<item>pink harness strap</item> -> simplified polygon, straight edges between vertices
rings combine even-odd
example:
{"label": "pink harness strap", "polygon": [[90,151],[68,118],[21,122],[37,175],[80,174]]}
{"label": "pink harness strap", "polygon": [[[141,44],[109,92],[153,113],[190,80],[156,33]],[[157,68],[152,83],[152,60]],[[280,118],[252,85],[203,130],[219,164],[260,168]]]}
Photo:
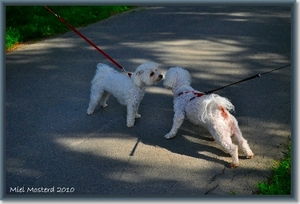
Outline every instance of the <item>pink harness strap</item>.
{"label": "pink harness strap", "polygon": [[177,95],[179,96],[183,94],[186,94],[192,92],[195,96],[190,99],[190,101],[197,97],[200,97],[204,95],[206,93],[191,91],[184,91],[186,92],[181,92]]}

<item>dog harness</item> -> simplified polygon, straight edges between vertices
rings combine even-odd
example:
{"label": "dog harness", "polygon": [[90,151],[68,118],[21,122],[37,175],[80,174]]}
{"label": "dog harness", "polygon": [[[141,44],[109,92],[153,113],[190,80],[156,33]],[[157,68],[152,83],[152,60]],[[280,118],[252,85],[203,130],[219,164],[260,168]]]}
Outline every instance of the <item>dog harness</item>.
{"label": "dog harness", "polygon": [[188,91],[184,91],[186,92],[181,92],[177,95],[179,96],[183,94],[191,93],[192,92],[195,96],[190,99],[190,101],[196,98],[196,97],[200,97],[206,94],[202,92]]}

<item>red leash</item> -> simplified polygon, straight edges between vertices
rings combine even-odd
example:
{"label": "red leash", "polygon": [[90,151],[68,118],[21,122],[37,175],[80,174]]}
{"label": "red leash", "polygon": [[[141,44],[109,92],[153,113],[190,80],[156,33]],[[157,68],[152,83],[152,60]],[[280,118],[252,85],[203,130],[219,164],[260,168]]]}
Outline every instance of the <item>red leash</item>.
{"label": "red leash", "polygon": [[[121,69],[125,72],[127,73],[127,71],[119,64],[107,54],[102,50],[98,47],[92,42],[77,30],[71,25],[67,22],[60,16],[54,12],[49,8],[47,6],[43,6],[54,15],[57,17],[58,17],[59,20],[66,25],[77,34],[91,45],[102,54],[108,59]],[[128,73],[129,76],[132,74]]]}

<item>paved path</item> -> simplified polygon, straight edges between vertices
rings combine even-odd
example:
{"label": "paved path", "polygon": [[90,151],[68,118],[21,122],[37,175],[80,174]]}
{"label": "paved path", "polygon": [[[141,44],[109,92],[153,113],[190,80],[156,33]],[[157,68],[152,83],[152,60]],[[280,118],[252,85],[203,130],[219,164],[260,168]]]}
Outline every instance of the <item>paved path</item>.
{"label": "paved path", "polygon": [[[168,197],[176,196],[205,198],[205,195],[252,195],[257,193],[257,183],[271,175],[271,168],[275,161],[282,159],[287,150],[286,145],[291,133],[291,67],[285,68],[259,78],[217,92],[223,96],[228,97],[236,107],[235,115],[239,123],[244,136],[248,141],[255,155],[254,159],[248,160],[241,155],[239,168],[229,169],[230,156],[222,151],[204,128],[197,127],[186,121],[174,139],[166,141],[163,136],[171,129],[173,115],[171,91],[164,89],[161,83],[153,87],[149,87],[140,107],[142,118],[137,121],[134,128],[126,128],[126,109],[111,96],[106,109],[99,108],[92,117],[86,114],[89,100],[90,84],[98,62],[111,63],[74,33],[71,32],[25,46],[6,55],[6,181],[6,194],[16,196],[75,196],[73,195],[104,197],[133,196]],[[157,62],[164,73],[170,66],[179,66],[189,69],[193,79],[193,87],[202,91],[213,89],[226,84],[291,63],[291,38],[291,10],[286,7],[200,7],[149,7],[122,14],[80,29],[83,34],[105,51],[128,70],[133,71],[140,63],[151,60]],[[55,193],[30,193],[41,188],[55,188]],[[61,193],[56,192],[60,189],[70,192]],[[24,188],[25,192],[15,192]]]}

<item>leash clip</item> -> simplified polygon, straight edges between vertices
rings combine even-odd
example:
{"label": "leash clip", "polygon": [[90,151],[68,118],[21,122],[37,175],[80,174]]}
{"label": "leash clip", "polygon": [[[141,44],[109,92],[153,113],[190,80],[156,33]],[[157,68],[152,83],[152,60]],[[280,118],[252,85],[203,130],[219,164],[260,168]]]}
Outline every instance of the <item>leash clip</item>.
{"label": "leash clip", "polygon": [[130,78],[132,75],[132,73],[127,72],[127,71],[123,66],[122,69]]}
{"label": "leash clip", "polygon": [[127,73],[126,69],[123,67],[122,66],[122,70],[126,73]]}

